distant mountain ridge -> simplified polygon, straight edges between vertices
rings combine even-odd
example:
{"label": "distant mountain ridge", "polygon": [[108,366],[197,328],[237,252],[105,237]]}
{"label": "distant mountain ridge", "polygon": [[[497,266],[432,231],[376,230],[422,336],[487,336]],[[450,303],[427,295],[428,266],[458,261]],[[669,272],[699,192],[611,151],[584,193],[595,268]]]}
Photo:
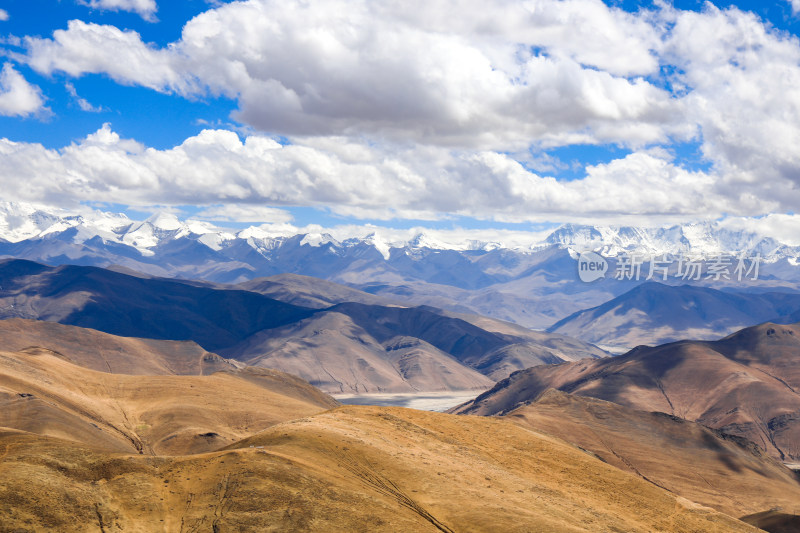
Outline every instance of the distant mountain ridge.
{"label": "distant mountain ridge", "polygon": [[[537,364],[608,355],[596,347],[560,335],[535,332],[486,318],[453,315],[429,306],[381,305],[379,298],[322,280],[287,275],[253,281],[253,290],[183,280],[141,277],[94,267],[68,265],[51,267],[24,260],[0,260],[0,319],[17,318],[43,320],[98,330],[118,336],[195,342],[204,349],[250,365],[274,368],[297,375],[328,392],[405,392],[485,389],[512,372]],[[298,299],[314,304],[314,308],[287,303]],[[261,294],[259,289],[287,302]]]}
{"label": "distant mountain ridge", "polygon": [[[284,274],[313,276],[344,284],[406,304],[425,304],[458,312],[481,314],[535,328],[547,327],[573,313],[601,304],[645,281],[605,279],[587,284],[577,280],[577,254],[592,249],[611,259],[634,253],[650,256],[690,254],[707,257],[722,253],[760,257],[760,279],[736,287],[740,289],[781,287],[790,290],[800,289],[800,248],[754,232],[731,230],[718,222],[691,224],[666,228],[605,227],[564,225],[549,232],[501,234],[508,241],[476,239],[469,231],[444,233],[431,230],[404,237],[396,231],[377,228],[370,234],[332,236],[321,229],[316,233],[297,233],[267,225],[229,231],[198,220],[181,220],[169,213],[158,213],[143,221],[134,221],[123,215],[93,211],[75,214],[16,203],[0,203],[0,257],[20,258],[54,265],[71,264],[105,267],[125,268],[155,276],[205,280],[220,283],[243,283],[253,279]],[[670,278],[670,283],[687,283],[679,278]],[[711,285],[705,278],[695,284]]]}
{"label": "distant mountain ridge", "polygon": [[684,339],[701,340],[715,340],[744,328],[768,321],[797,322],[793,318],[800,310],[800,293],[773,292],[759,293],[737,293],[690,285],[670,286],[654,282],[647,282],[597,307],[581,311],[563,319],[546,330],[559,333],[603,346],[632,348],[640,344],[655,345]]}
{"label": "distant mountain ridge", "polygon": [[0,202],[0,242],[15,244],[42,239],[57,239],[62,242],[93,247],[100,243],[130,247],[145,257],[158,255],[167,243],[184,239],[194,241],[215,252],[221,252],[242,242],[267,259],[286,244],[297,241],[297,245],[340,250],[364,245],[379,253],[386,261],[390,260],[393,250],[443,250],[466,252],[487,252],[495,250],[534,252],[553,245],[578,250],[596,249],[610,256],[633,251],[648,255],[678,254],[682,253],[703,255],[757,253],[767,261],[790,258],[800,260],[800,246],[783,243],[774,238],[754,232],[731,230],[715,222],[686,224],[667,227],[596,226],[565,224],[549,232],[531,233],[528,239],[516,235],[507,242],[500,240],[485,241],[480,239],[437,235],[436,231],[420,232],[406,240],[379,228],[364,237],[353,236],[337,239],[327,233],[306,233],[292,234],[262,226],[252,226],[242,230],[223,229],[208,222],[193,219],[181,220],[176,216],[165,212],[157,213],[142,221],[133,220],[122,214],[96,211],[73,214],[16,202]]}

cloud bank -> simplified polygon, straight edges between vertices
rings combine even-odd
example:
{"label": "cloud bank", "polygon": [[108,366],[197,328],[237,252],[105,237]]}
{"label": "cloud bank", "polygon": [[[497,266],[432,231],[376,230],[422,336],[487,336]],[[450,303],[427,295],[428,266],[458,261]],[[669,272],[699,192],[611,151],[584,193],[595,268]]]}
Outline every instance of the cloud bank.
{"label": "cloud bank", "polygon": [[[691,218],[717,218],[725,214],[745,214],[786,208],[799,199],[783,193],[769,199],[754,194],[762,189],[755,186],[751,195],[730,196],[719,190],[717,175],[689,171],[675,165],[666,153],[642,150],[608,164],[589,166],[583,179],[565,182],[530,172],[508,155],[487,151],[478,152],[426,146],[370,146],[339,137],[310,137],[301,144],[282,145],[267,136],[252,135],[242,141],[234,132],[208,129],[170,150],[157,150],[118,136],[108,123],[94,134],[60,150],[51,150],[37,144],[0,140],[0,164],[5,169],[0,184],[15,200],[57,202],[118,202],[121,197],[131,205],[202,205],[235,204],[253,207],[239,213],[238,220],[255,221],[256,206],[329,206],[335,213],[360,218],[389,219],[393,218],[436,219],[449,214],[509,222],[550,221],[660,217],[670,221]],[[235,219],[236,215],[210,211],[212,218]],[[13,184],[26,182],[24,190]]]}
{"label": "cloud bank", "polygon": [[[595,0],[572,0],[407,2],[252,0],[221,5],[187,22],[180,39],[163,48],[147,43],[134,31],[74,20],[48,38],[28,37],[16,59],[42,75],[106,75],[117,82],[189,98],[224,96],[239,102],[233,118],[256,132],[243,141],[230,131],[207,130],[170,150],[158,151],[118,137],[109,126],[60,151],[3,140],[0,157],[9,179],[30,179],[37,198],[104,199],[137,203],[320,205],[350,216],[438,218],[452,214],[507,221],[562,220],[577,217],[703,218],[793,211],[800,200],[800,43],[796,37],[776,30],[751,13],[708,5],[700,12],[684,11],[662,4],[632,14]],[[565,182],[529,171],[524,162],[549,148],[578,145],[617,146],[630,152],[625,157],[586,168],[582,178]],[[697,143],[706,164],[700,171],[669,154],[685,143]],[[7,94],[37,94],[10,65],[3,72]],[[155,13],[155,2],[120,2],[139,12]],[[34,101],[0,107],[2,113],[34,108]],[[290,145],[279,145],[272,136],[288,137]]]}

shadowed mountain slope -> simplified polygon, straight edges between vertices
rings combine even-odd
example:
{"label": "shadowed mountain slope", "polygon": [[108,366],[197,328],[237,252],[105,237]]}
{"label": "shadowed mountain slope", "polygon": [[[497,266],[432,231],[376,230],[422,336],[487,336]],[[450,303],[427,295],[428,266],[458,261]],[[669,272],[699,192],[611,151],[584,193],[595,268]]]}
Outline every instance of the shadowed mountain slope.
{"label": "shadowed mountain slope", "polygon": [[[513,371],[541,364],[608,356],[606,352],[594,346],[563,335],[534,331],[512,323],[478,315],[456,313],[427,306],[392,306],[388,300],[338,284],[312,277],[284,274],[240,284],[239,287],[257,291],[285,302],[319,308],[344,304],[329,310],[347,315],[371,332],[377,344],[384,343],[395,334],[418,338],[426,343],[434,345],[494,380],[505,378]],[[462,344],[469,344],[472,340],[468,335],[478,333],[480,344],[487,332],[500,336],[489,350],[482,348],[481,356],[464,359],[458,349],[451,351],[452,346],[440,346],[441,335],[430,335],[430,323],[434,329],[439,327],[464,337]],[[484,331],[479,332],[463,323],[463,321]],[[237,347],[229,353],[241,353],[241,347]],[[387,327],[375,328],[375,322]]]}
{"label": "shadowed mountain slope", "polygon": [[800,516],[786,513],[779,510],[770,510],[742,517],[741,520],[771,533],[795,533],[800,530]]}
{"label": "shadowed mountain slope", "polygon": [[318,309],[326,308],[339,303],[354,302],[372,305],[386,305],[392,303],[390,299],[381,297],[343,285],[322,279],[313,277],[287,273],[263,278],[259,278],[238,284],[237,287],[247,291],[254,292],[288,303],[300,306]]}
{"label": "shadowed mountain slope", "polygon": [[[331,392],[391,392],[463,390],[482,389],[513,371],[533,365],[607,355],[596,347],[558,335],[533,332],[514,325],[477,317],[463,319],[431,307],[404,307],[347,302],[319,309],[298,306],[253,292],[199,282],[142,277],[91,267],[48,267],[25,261],[0,261],[0,318],[27,318],[91,328],[116,335],[155,339],[193,341],[204,349],[246,362],[296,373]],[[299,300],[318,306],[350,297],[368,300],[375,298],[333,283],[300,276],[279,276],[282,282],[256,282],[263,290],[276,289],[282,299],[293,300],[292,292],[297,287]],[[98,358],[92,368],[106,370]],[[471,322],[486,324],[486,330]],[[187,345],[180,350],[194,350]]]}
{"label": "shadowed mountain slope", "polygon": [[31,318],[90,328],[121,336],[174,340],[193,340],[207,350],[213,351],[231,345],[263,329],[277,327],[310,316],[312,310],[281,302],[253,292],[230,290],[217,290],[172,280],[140,278],[93,267],[65,266],[53,268],[24,261],[15,260],[0,263],[0,318]]}
{"label": "shadowed mountain slope", "polygon": [[559,333],[603,346],[632,347],[643,344],[654,345],[686,339],[715,340],[743,328],[787,316],[800,309],[800,293],[736,293],[689,285],[671,286],[653,282],[647,282],[599,306],[575,313],[551,326],[547,331]]}
{"label": "shadowed mountain slope", "polygon": [[383,391],[398,392],[486,389],[492,386],[494,382],[477,371],[466,366],[451,355],[416,337],[399,335],[387,336],[383,342],[379,341],[347,315],[331,311],[326,311],[292,325],[259,333],[230,349],[222,351],[224,355],[250,365],[278,368],[299,376],[325,391],[354,393]]}
{"label": "shadowed mountain slope", "polygon": [[498,328],[495,320],[488,326],[500,331],[487,331],[465,320],[428,307],[404,308],[345,303],[317,312],[310,318],[282,327],[263,331],[228,349],[221,350],[220,354],[251,365],[275,367],[299,375],[327,392],[402,392],[483,389],[513,371],[533,365],[589,357],[602,357],[606,353],[589,345],[560,336],[515,330],[513,324]]}

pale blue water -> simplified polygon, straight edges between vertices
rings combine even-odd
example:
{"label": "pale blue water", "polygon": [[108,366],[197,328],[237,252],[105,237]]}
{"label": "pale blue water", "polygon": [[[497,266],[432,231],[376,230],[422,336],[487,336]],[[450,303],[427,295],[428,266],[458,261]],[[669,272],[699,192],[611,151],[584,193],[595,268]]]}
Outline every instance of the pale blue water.
{"label": "pale blue water", "polygon": [[481,391],[468,391],[456,393],[428,393],[406,394],[374,394],[352,395],[333,395],[340,403],[348,405],[367,405],[396,406],[428,411],[435,411],[442,412],[474,398],[483,392]]}

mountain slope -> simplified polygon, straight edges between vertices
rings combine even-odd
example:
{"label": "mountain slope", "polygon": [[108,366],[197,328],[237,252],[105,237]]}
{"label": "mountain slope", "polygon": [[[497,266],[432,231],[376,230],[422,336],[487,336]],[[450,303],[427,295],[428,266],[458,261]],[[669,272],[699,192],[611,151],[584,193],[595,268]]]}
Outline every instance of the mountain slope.
{"label": "mountain slope", "polygon": [[300,306],[318,309],[327,308],[339,303],[350,302],[362,303],[370,305],[386,305],[392,302],[388,299],[380,297],[340,284],[314,277],[286,273],[264,278],[259,278],[238,284],[241,289],[262,294],[274,299]]}
{"label": "mountain slope", "polygon": [[[461,320],[486,331],[516,338],[516,343],[486,354],[483,358],[471,365],[476,368],[486,369],[485,374],[493,379],[501,379],[516,370],[540,364],[580,359],[586,357],[605,357],[608,353],[569,337],[536,331],[511,323],[485,316],[433,309],[429,306],[420,305],[412,307],[432,311],[439,315]],[[388,307],[411,307],[394,304],[389,300],[329,281],[311,277],[292,274],[285,274],[238,284],[241,288],[254,291],[288,303],[322,309],[341,303],[352,303]],[[416,336],[415,332],[405,329],[403,335]]]}
{"label": "mountain slope", "polygon": [[221,451],[188,457],[168,458],[106,454],[54,440],[7,430],[0,432],[0,449],[4,449],[0,505],[5,527],[80,532],[94,529],[156,531],[374,531],[381,532],[526,531],[573,532],[618,531],[724,532],[753,531],[747,524],[677,496],[604,463],[566,443],[503,420],[472,417],[467,418],[395,408],[348,407],[280,425]]}
{"label": "mountain slope", "polygon": [[[136,276],[116,271],[74,266],[50,267],[20,260],[0,261],[0,318],[28,318],[79,326],[127,337],[192,341],[204,349],[248,363],[296,373],[331,392],[405,392],[417,390],[458,390],[487,388],[495,380],[533,364],[607,355],[600,349],[557,335],[539,333],[488,319],[470,317],[466,320],[430,307],[406,307],[345,302],[329,307],[312,309],[280,301],[256,292],[199,282]],[[360,292],[325,281],[292,277],[279,288],[281,299],[294,300],[292,290],[299,284],[297,299],[319,305],[349,297],[362,297]],[[495,332],[478,327],[468,320],[482,323]],[[257,283],[264,291],[277,286],[265,286],[263,280]],[[396,351],[398,343],[404,344],[410,350]]]}
{"label": "mountain slope", "polygon": [[769,323],[743,330],[717,342],[684,341],[655,347],[640,347],[624,355],[613,358],[535,367],[514,374],[497,384],[493,389],[456,409],[458,413],[486,415],[506,413],[531,402],[549,388],[610,401],[640,410],[664,412],[747,438],[781,460],[797,461],[800,456],[800,325],[777,325]]}
{"label": "mountain slope", "polygon": [[95,330],[51,322],[21,319],[0,320],[0,345],[4,351],[19,351],[30,348],[43,348],[58,354],[74,364],[100,372],[136,375],[208,375],[218,371],[237,369],[236,364],[205,350],[192,341],[166,341],[115,336]]}
{"label": "mountain slope", "polygon": [[642,344],[654,345],[684,339],[710,340],[720,338],[742,328],[786,316],[800,309],[800,293],[762,293],[757,294],[725,292],[710,288],[690,286],[670,286],[658,283],[647,282],[599,306],[576,313],[554,324],[546,331],[559,333],[601,345],[630,348]]}
{"label": "mountain slope", "polygon": [[220,350],[221,354],[250,365],[268,366],[297,374],[327,392],[398,392],[484,389],[513,371],[537,364],[607,355],[599,349],[559,336],[535,332],[490,320],[471,319],[495,331],[488,331],[464,319],[427,307],[387,307],[348,302],[319,311],[308,319],[280,328],[265,330],[228,349]]}
{"label": "mountain slope", "polygon": [[247,369],[219,372],[209,376],[137,376],[98,372],[74,365],[58,354],[42,349],[31,348],[20,352],[0,352],[0,426],[71,440],[109,451],[152,454],[183,454],[214,450],[279,422],[313,414],[335,406],[335,401],[295,377],[264,369]]}
{"label": "mountain slope", "polygon": [[759,450],[748,441],[711,430],[699,424],[663,414],[635,410],[601,400],[573,395],[551,389],[544,393],[534,402],[511,411],[505,417],[537,430],[552,434],[596,454],[607,463],[634,473],[655,484],[691,500],[735,516],[755,513],[778,507],[800,511],[800,480],[796,474]]}
{"label": "mountain slope", "polygon": [[458,361],[453,356],[414,336],[391,336],[379,341],[345,314],[334,311],[326,311],[294,324],[273,330],[265,330],[220,353],[249,365],[278,368],[298,376],[327,392],[333,393],[437,391],[483,389],[491,387],[495,382]]}
{"label": "mountain slope", "polygon": [[[738,229],[722,222],[676,226],[669,228],[608,227],[565,225],[550,232],[498,234],[493,240],[478,241],[471,232],[413,232],[374,228],[368,235],[359,229],[353,234],[273,232],[267,226],[228,231],[197,220],[181,220],[163,212],[143,221],[132,221],[123,215],[95,212],[73,214],[22,204],[0,202],[0,256],[42,261],[53,265],[72,264],[126,268],[159,277],[178,277],[232,284],[286,273],[319,277],[353,286],[407,305],[429,305],[459,312],[486,315],[535,328],[545,328],[571,314],[603,303],[641,283],[607,279],[588,284],[577,279],[577,254],[593,249],[612,259],[623,255],[712,257],[721,254],[762,258],[759,280],[742,283],[700,280],[696,283],[703,286],[795,290],[800,286],[800,247],[778,241],[770,236]],[[671,283],[683,283],[672,271]]]}
{"label": "mountain slope", "polygon": [[94,267],[64,266],[54,268],[17,260],[0,262],[0,318],[32,318],[95,329],[116,335],[171,340],[193,340],[209,351],[233,344],[263,329],[283,325],[310,315],[312,310],[277,301],[253,292],[230,290],[217,290],[172,280],[140,278]]}

